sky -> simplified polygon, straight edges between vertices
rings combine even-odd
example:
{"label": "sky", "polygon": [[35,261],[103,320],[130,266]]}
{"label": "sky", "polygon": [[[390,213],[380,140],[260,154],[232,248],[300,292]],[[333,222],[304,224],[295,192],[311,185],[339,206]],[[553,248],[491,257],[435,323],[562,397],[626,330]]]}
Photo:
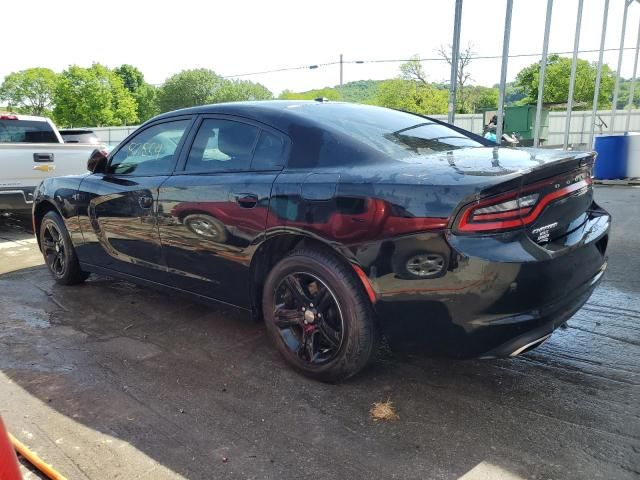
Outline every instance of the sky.
{"label": "sky", "polygon": [[[4,0],[0,12],[0,30],[4,39],[0,48],[0,79],[11,72],[33,67],[47,67],[59,72],[73,64],[87,67],[96,61],[112,68],[127,63],[139,67],[149,83],[160,84],[168,77],[184,69],[207,68],[225,76],[338,61],[341,52],[345,61],[364,60],[406,59],[416,54],[423,58],[437,57],[436,49],[452,42],[454,0],[334,1],[310,2],[282,0],[263,1],[163,0]],[[472,45],[473,52],[480,56],[501,55],[506,0],[463,0],[461,46]],[[542,53],[546,0],[514,0],[510,54]],[[301,91],[339,84],[339,66],[332,66],[241,77],[263,84],[277,95],[284,89]],[[572,52],[578,0],[554,0],[549,52]],[[599,49],[604,0],[584,0],[580,50]],[[399,63],[366,63],[344,65],[344,81],[391,78],[398,75]],[[629,6],[625,47],[632,47],[625,51],[621,72],[624,77],[632,76],[634,51],[640,18],[640,1]],[[490,86],[499,82],[501,60],[477,59],[469,66],[473,84]],[[618,49],[620,41],[624,0],[610,0],[605,48]],[[441,61],[430,61],[423,64],[430,81],[441,82],[449,78],[449,68]],[[513,80],[520,69],[536,61],[534,57],[509,59],[508,80]],[[617,64],[617,51],[605,52],[604,61],[615,70]],[[597,61],[598,53],[583,53],[580,58]]]}

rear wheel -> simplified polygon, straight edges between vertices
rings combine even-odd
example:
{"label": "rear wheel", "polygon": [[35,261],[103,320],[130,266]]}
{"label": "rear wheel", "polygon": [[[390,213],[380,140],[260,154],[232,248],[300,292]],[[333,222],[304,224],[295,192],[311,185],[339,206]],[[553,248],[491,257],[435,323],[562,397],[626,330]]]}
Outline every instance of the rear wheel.
{"label": "rear wheel", "polygon": [[55,212],[51,211],[44,216],[41,223],[39,232],[40,244],[46,265],[57,283],[65,285],[71,285],[80,283],[87,279],[89,274],[81,270],[74,248],[67,230],[61,217]]}
{"label": "rear wheel", "polygon": [[282,355],[295,368],[310,377],[324,381],[337,381],[350,377],[365,367],[375,351],[378,338],[370,302],[357,278],[349,267],[329,253],[314,249],[302,249],[294,252],[283,259],[269,273],[263,290],[263,309],[268,332]]}

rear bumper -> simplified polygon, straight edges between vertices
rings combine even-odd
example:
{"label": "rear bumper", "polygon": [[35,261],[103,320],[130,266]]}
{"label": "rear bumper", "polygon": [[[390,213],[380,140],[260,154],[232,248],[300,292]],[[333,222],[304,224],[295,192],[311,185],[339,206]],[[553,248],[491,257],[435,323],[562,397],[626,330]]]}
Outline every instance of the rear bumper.
{"label": "rear bumper", "polygon": [[[606,249],[610,224],[610,216],[601,209],[594,209],[591,216],[581,229],[552,245],[539,246],[520,231],[500,238],[460,237],[444,233],[441,243],[449,245],[447,272],[440,277],[422,280],[411,280],[396,273],[372,279],[378,300],[375,306],[382,329],[393,349],[418,351],[461,358],[478,357],[506,357],[526,351],[536,346],[573,315],[586,302],[601,279],[606,268]],[[403,247],[396,242],[393,256],[401,253]],[[440,243],[432,238],[431,251]]]}
{"label": "rear bumper", "polygon": [[588,300],[604,274],[607,266],[606,261],[597,274],[569,296],[559,301],[545,306],[533,312],[527,314],[531,319],[525,332],[488,351],[481,355],[482,358],[489,358],[512,357],[525,353],[539,346],[550,337],[554,330],[558,328],[574,315]]}
{"label": "rear bumper", "polygon": [[33,187],[17,187],[13,188],[9,187],[0,189],[0,212],[10,212],[29,213],[31,210],[33,202],[33,195],[35,188]]}

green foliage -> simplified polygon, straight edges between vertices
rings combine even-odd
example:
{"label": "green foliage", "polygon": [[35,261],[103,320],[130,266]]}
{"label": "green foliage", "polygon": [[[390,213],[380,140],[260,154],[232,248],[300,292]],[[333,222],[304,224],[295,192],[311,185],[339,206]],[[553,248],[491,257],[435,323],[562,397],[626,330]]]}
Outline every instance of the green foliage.
{"label": "green foliage", "polygon": [[473,113],[485,108],[497,108],[499,95],[499,91],[498,88],[494,88],[481,86],[466,86],[465,110],[468,112]]}
{"label": "green foliage", "polygon": [[196,69],[192,70],[185,70],[172,76],[159,88],[158,95],[158,105],[161,112],[164,112],[189,107],[207,104],[212,102],[215,93],[222,85],[223,79],[212,70],[204,69]]}
{"label": "green foliage", "polygon": [[281,93],[278,98],[282,100],[314,100],[317,98],[326,98],[333,101],[339,101],[343,99],[339,91],[335,88],[325,87],[325,88],[296,93],[286,90]]}
{"label": "green foliage", "polygon": [[[516,85],[515,82],[507,82],[505,90],[505,105],[513,105],[517,103],[521,103],[526,96],[525,92],[523,87]],[[499,85],[495,85],[494,88],[499,88]]]}
{"label": "green foliage", "polygon": [[414,55],[410,60],[400,65],[400,78],[407,80],[414,80],[419,82],[425,85],[428,85],[426,72],[425,72],[421,62],[419,60],[419,55]]}
{"label": "green foliage", "polygon": [[[619,87],[619,93],[618,97],[617,108],[622,110],[628,108],[628,105],[630,93],[631,80],[621,79]],[[640,108],[640,82],[636,81],[634,89],[633,108]]]}
{"label": "green foliage", "polygon": [[138,120],[136,109],[136,101],[130,92],[126,89],[122,80],[116,73],[99,64],[94,64],[89,69],[73,65],[61,73],[56,86],[54,98],[55,103],[54,114],[57,123],[61,126],[107,126],[129,124],[135,124]]}
{"label": "green foliage", "polygon": [[399,78],[382,82],[378,88],[375,103],[380,106],[413,112],[421,114],[442,114],[447,112],[448,96],[448,92],[416,81]]}
{"label": "green foliage", "polygon": [[144,76],[140,70],[131,65],[124,64],[114,70],[114,73],[121,78],[125,87],[131,94],[136,101],[137,107],[136,111],[139,122],[143,122],[159,113],[156,96],[157,92],[155,87],[149,84],[145,81]]}
{"label": "green foliage", "polygon": [[243,80],[224,80],[221,86],[214,94],[211,103],[215,103],[241,101],[268,100],[273,99],[273,93],[261,84]]}
{"label": "green foliage", "polygon": [[264,100],[273,98],[272,93],[261,84],[248,81],[224,79],[211,70],[202,69],[185,70],[170,77],[158,91],[158,105],[161,112],[201,105],[224,102],[248,100]]}
{"label": "green foliage", "polygon": [[[557,55],[549,55],[545,75],[545,83],[543,97],[543,102],[547,104],[564,103],[568,102],[568,94],[571,69],[571,59]],[[581,106],[589,108],[592,103],[595,90],[595,82],[597,70],[597,66],[579,58],[577,62],[574,96],[575,105],[578,110]],[[539,63],[535,63],[521,70],[516,77],[516,85],[522,88],[526,96],[521,103],[533,103],[537,101],[539,81]],[[600,89],[598,100],[598,107],[603,108],[609,107],[615,80],[614,72],[607,65],[603,65]]]}
{"label": "green foliage", "polygon": [[10,109],[33,115],[43,115],[52,109],[54,92],[56,87],[57,80],[57,76],[52,70],[45,68],[31,68],[21,71],[12,73],[6,76],[0,88],[0,100],[6,101]]}
{"label": "green foliage", "polygon": [[363,80],[361,81],[355,81],[346,83],[341,87],[336,87],[341,95],[343,101],[357,103],[373,103],[375,100],[379,85],[383,82],[376,80]]}

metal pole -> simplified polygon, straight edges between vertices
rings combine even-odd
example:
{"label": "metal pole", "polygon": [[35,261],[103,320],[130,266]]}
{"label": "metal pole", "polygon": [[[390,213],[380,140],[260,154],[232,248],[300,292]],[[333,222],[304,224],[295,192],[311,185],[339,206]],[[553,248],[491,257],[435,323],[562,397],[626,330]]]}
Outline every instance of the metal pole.
{"label": "metal pole", "polygon": [[542,109],[544,86],[546,66],[547,59],[549,38],[552,14],[553,0],[547,0],[547,5],[545,27],[543,45],[543,50],[539,77],[538,94],[534,132],[534,147],[538,147],[540,138],[540,128]]}
{"label": "metal pole", "polygon": [[591,121],[591,126],[589,140],[589,148],[592,148],[595,129],[595,125],[597,113],[599,93],[603,61],[604,48],[605,44],[608,13],[609,0],[605,0],[604,3],[603,20],[601,38],[599,56],[593,101]]}
{"label": "metal pole", "polygon": [[340,87],[344,86],[343,85],[343,54],[340,54],[340,62],[339,60],[340,68]]}
{"label": "metal pole", "polygon": [[564,150],[568,148],[568,144],[569,138],[572,113],[573,101],[578,53],[581,25],[583,6],[583,0],[579,0],[575,33],[573,53],[569,87],[567,107],[566,121],[563,146]]}
{"label": "metal pole", "polygon": [[616,73],[616,77],[613,98],[610,121],[610,132],[614,134],[615,128],[615,117],[616,113],[619,90],[622,63],[624,47],[625,34],[628,10],[630,3],[631,5],[632,0],[624,0],[625,3],[622,24],[620,43]]}
{"label": "metal pole", "polygon": [[513,0],[507,0],[505,18],[503,45],[502,59],[498,107],[498,119],[496,129],[496,139],[498,144],[501,144],[503,130],[504,108],[504,98],[505,94],[509,47],[511,24]]}
{"label": "metal pole", "polygon": [[628,108],[626,122],[625,131],[629,131],[631,115],[632,111],[636,78],[637,72],[639,52],[640,50],[640,24],[639,26],[636,43],[634,65],[633,69],[633,73],[630,86]]}
{"label": "metal pole", "polygon": [[457,74],[459,59],[460,36],[461,26],[462,0],[456,0],[455,9],[454,26],[451,61],[451,72],[449,92],[448,117],[448,123],[454,124],[457,84]]}

